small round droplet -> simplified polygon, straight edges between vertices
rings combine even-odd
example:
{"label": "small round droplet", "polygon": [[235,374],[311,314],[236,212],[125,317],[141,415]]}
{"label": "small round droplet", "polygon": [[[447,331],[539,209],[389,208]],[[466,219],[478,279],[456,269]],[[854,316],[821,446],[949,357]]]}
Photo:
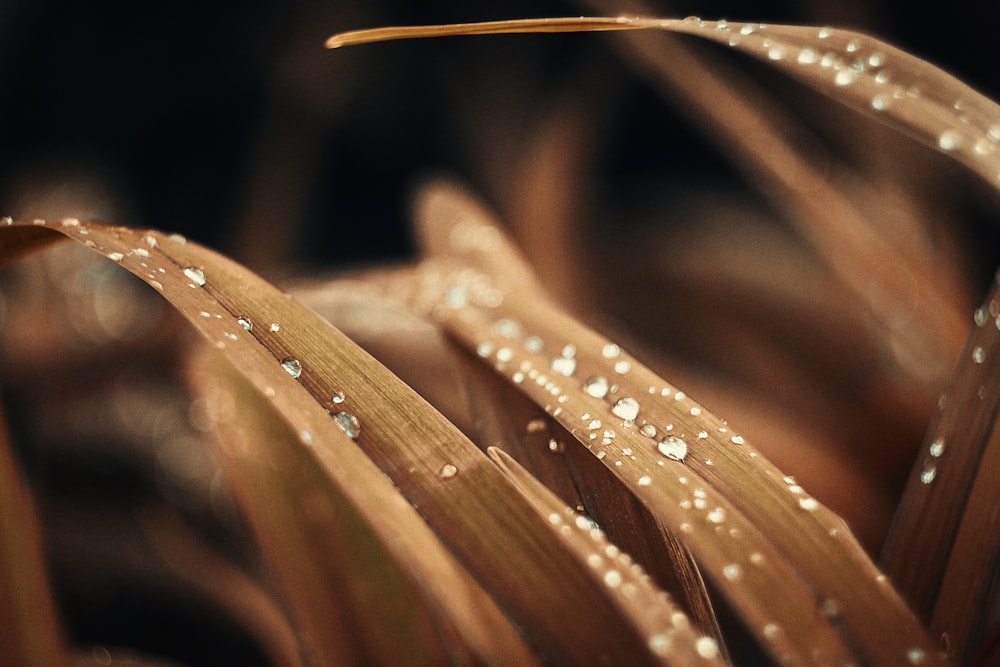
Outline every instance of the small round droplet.
{"label": "small round droplet", "polygon": [[607,359],[613,359],[618,357],[621,351],[620,347],[616,344],[610,343],[603,346],[602,351],[602,356]]}
{"label": "small round droplet", "polygon": [[695,643],[695,649],[699,656],[707,660],[717,659],[719,653],[719,647],[717,642],[713,637],[703,636],[697,639]]}
{"label": "small round droplet", "polygon": [[745,445],[745,439],[740,435],[733,435],[730,440],[733,444],[740,445]]}
{"label": "small round droplet", "polygon": [[981,364],[985,361],[986,357],[986,353],[983,347],[978,346],[973,349],[972,356],[973,361],[977,364]]}
{"label": "small round droplet", "polygon": [[359,421],[354,415],[342,411],[333,415],[333,418],[338,427],[349,437],[356,440],[360,434],[361,427]]}
{"label": "small round droplet", "polygon": [[736,582],[741,579],[744,574],[740,565],[734,563],[724,566],[723,571],[723,575],[727,580]]}
{"label": "small round droplet", "polygon": [[243,329],[248,332],[252,331],[253,327],[252,321],[245,317],[239,317],[237,320],[238,325]]}
{"label": "small round droplet", "polygon": [[724,522],[726,517],[725,510],[720,507],[716,507],[714,510],[710,511],[707,515],[708,520],[713,523],[720,524]]}
{"label": "small round droplet", "polygon": [[202,269],[195,267],[188,267],[183,269],[184,275],[194,284],[198,286],[204,286],[206,283],[206,277],[204,272]]}
{"label": "small round droplet", "polygon": [[819,502],[815,498],[809,497],[804,497],[799,499],[798,503],[801,508],[807,511],[813,511],[819,508]]}
{"label": "small round droplet", "polygon": [[638,415],[640,407],[638,401],[630,397],[625,397],[616,402],[612,409],[613,413],[620,418],[628,422],[633,422]]}
{"label": "small round droplet", "polygon": [[345,399],[345,395],[343,391],[339,391],[331,396],[331,402],[335,404],[339,404],[343,403]]}
{"label": "small round droplet", "polygon": [[617,570],[611,569],[606,572],[604,576],[604,583],[609,587],[614,588],[618,586],[622,583],[622,574]]}
{"label": "small round droplet", "polygon": [[944,452],[945,448],[945,442],[943,438],[937,438],[930,444],[928,449],[930,456],[937,458],[941,456]]}
{"label": "small round droplet", "polygon": [[551,367],[552,371],[565,377],[569,377],[572,376],[576,368],[576,360],[571,357],[564,356],[554,358],[551,363]]}
{"label": "small round droplet", "polygon": [[932,465],[925,465],[921,471],[919,477],[921,483],[926,484],[931,484],[934,480],[936,476],[936,466]]}
{"label": "small round droplet", "polygon": [[302,366],[300,361],[291,357],[289,357],[282,360],[281,365],[290,376],[297,379],[301,376],[302,370]]}
{"label": "small round droplet", "polygon": [[619,374],[623,375],[628,373],[631,368],[631,364],[626,360],[618,360],[614,366],[614,370]]}
{"label": "small round droplet", "polygon": [[113,261],[118,262],[122,261],[124,258],[124,254],[120,252],[111,252],[106,256]]}
{"label": "small round droplet", "polygon": [[[438,473],[438,477],[442,480],[446,480],[452,478],[457,475],[458,469],[455,465],[451,464],[446,464],[441,467]],[[350,436],[355,438],[356,436]]]}
{"label": "small round droplet", "polygon": [[594,377],[587,380],[584,386],[584,389],[587,394],[595,398],[603,398],[607,395],[610,386],[607,379],[602,376]]}
{"label": "small round droplet", "polygon": [[687,443],[682,439],[675,436],[669,436],[658,443],[657,447],[659,452],[668,458],[677,461],[683,461],[687,454]]}
{"label": "small round droplet", "polygon": [[639,486],[648,486],[652,484],[652,477],[648,475],[644,475],[639,478],[637,482]]}
{"label": "small round droplet", "polygon": [[938,140],[938,145],[942,150],[949,151],[953,150],[958,147],[960,139],[960,135],[956,132],[952,130],[946,130],[939,135]]}
{"label": "small round droplet", "polygon": [[922,664],[925,658],[925,652],[921,649],[917,647],[913,647],[907,651],[907,658],[911,664],[917,665]]}

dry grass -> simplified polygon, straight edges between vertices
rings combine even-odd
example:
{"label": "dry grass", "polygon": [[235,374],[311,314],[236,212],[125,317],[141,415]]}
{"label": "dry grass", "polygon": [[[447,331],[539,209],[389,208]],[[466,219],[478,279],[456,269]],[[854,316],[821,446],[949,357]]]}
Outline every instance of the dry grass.
{"label": "dry grass", "polygon": [[[3,220],[0,247],[5,262],[27,258],[12,284],[4,337],[8,403],[52,418],[45,438],[63,443],[62,456],[101,459],[111,449],[141,462],[143,448],[153,451],[167,497],[146,495],[141,478],[130,501],[81,515],[34,488],[52,525],[41,527],[6,440],[0,485],[3,662],[22,664],[236,660],[270,664],[990,664],[997,656],[998,385],[1000,302],[995,283],[982,302],[956,230],[938,223],[934,206],[923,207],[916,173],[966,178],[994,201],[1000,170],[1000,106],[938,69],[869,35],[829,28],[634,18],[513,21],[353,33],[332,37],[327,47],[415,36],[503,32],[614,31],[625,60],[691,115],[790,224],[738,224],[721,196],[708,223],[664,229],[658,222],[592,230],[573,221],[592,200],[568,174],[585,175],[594,155],[587,142],[606,120],[557,96],[515,159],[503,220],[466,188],[445,178],[426,181],[413,201],[418,254],[414,261],[319,277],[269,266],[281,290],[246,266],[180,235],[78,220]],[[129,586],[148,592],[131,603],[151,614],[177,597],[237,638],[208,655],[117,634],[92,650],[65,628],[90,603],[98,612]],[[99,538],[82,562],[101,569],[100,590],[52,589],[75,567],[64,544],[81,544],[80,532]],[[787,131],[801,117],[843,151],[820,161]],[[870,155],[873,144],[906,153],[906,163]],[[98,369],[132,367],[128,377],[94,372]],[[153,289],[123,281],[119,265]],[[242,239],[264,238],[252,224]]]}

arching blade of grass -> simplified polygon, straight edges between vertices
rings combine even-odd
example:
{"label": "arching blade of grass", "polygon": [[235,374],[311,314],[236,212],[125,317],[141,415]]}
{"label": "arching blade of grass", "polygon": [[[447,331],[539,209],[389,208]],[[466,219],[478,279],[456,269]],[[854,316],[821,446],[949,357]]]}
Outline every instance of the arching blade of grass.
{"label": "arching blade of grass", "polygon": [[20,472],[7,436],[6,425],[0,412],[0,664],[44,667],[69,664],[63,633],[54,602],[42,546],[42,537],[30,492]]}
{"label": "arching blade of grass", "polygon": [[996,283],[974,316],[975,323],[951,381],[941,399],[903,497],[882,556],[883,566],[901,591],[930,623],[932,631],[948,636],[951,650],[966,663],[991,629],[987,606],[1000,555],[1000,534],[997,530],[1000,508],[1000,434],[997,427],[1000,414],[1000,298],[1000,286]]}
{"label": "arching blade of grass", "polygon": [[[676,664],[681,647],[663,646],[644,634],[649,625],[617,604],[618,592],[573,556],[491,460],[409,388],[320,317],[245,268],[181,237],[69,219],[46,227],[83,243],[123,266],[157,290],[266,397],[328,479],[364,518],[383,546],[435,600],[450,632],[453,627],[478,660],[529,664],[534,660],[496,608],[511,618],[534,649],[551,661],[578,664],[598,657],[616,664]],[[805,636],[824,635],[822,626],[804,628]],[[0,229],[1,234],[28,224],[7,222]],[[476,579],[465,576],[462,566]]]}
{"label": "arching blade of grass", "polygon": [[[647,631],[651,646],[682,645],[684,653],[676,657],[685,664],[701,664],[718,656],[719,649],[716,638],[695,634],[686,617],[661,591],[650,585],[648,577],[629,555],[623,553],[613,544],[607,541],[603,532],[588,518],[575,512],[560,502],[557,497],[501,449],[490,448],[489,453],[496,463],[513,481],[519,490],[548,522],[553,532],[561,537],[581,561],[598,571],[605,582],[620,592],[621,603],[634,608],[633,614],[644,619],[649,625]],[[661,628],[672,626],[673,631],[664,633]]]}
{"label": "arching blade of grass", "polygon": [[[467,193],[447,184],[427,189],[416,208],[425,250],[424,289],[442,297],[433,313],[458,340],[490,363],[584,443],[691,551],[707,576],[716,583],[765,647],[786,634],[797,638],[795,650],[803,650],[805,617],[817,629],[825,613],[867,661],[901,665],[912,659],[933,660],[938,653],[919,622],[865,554],[844,523],[768,462],[722,421],[643,366],[622,349],[561,312],[547,300],[542,288],[526,282],[525,267],[492,220]],[[815,638],[829,650],[835,640]],[[784,584],[767,582],[774,576]]]}
{"label": "arching blade of grass", "polygon": [[[478,358],[450,345],[440,329],[401,306],[417,283],[412,269],[397,268],[297,286],[293,293],[352,338],[456,423],[482,449],[500,446],[567,505],[581,510],[596,520],[611,540],[640,563],[659,586],[673,595],[704,634],[722,639],[705,585],[687,550],[677,544],[635,499],[609,478],[607,472],[550,415],[482,364]],[[725,656],[724,642],[718,646]]]}

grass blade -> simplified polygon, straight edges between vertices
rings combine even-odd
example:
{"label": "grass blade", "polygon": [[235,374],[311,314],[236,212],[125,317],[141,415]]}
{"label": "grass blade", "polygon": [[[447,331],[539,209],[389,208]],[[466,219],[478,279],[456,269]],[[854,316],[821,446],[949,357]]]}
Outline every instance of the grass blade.
{"label": "grass blade", "polygon": [[6,426],[0,413],[0,661],[4,664],[40,667],[69,664],[62,630],[50,587],[46,561],[43,552],[41,531],[28,488],[20,473],[6,430]]}
{"label": "grass blade", "polygon": [[997,477],[1000,466],[997,421],[1000,410],[1000,328],[995,326],[1000,298],[1000,286],[996,283],[974,316],[975,324],[949,384],[929,425],[926,438],[904,494],[882,556],[883,567],[920,614],[930,621],[932,631],[949,636],[949,644],[956,655],[967,662],[988,631],[987,596],[996,569],[1000,545],[997,540]]}
{"label": "grass blade", "polygon": [[[418,205],[419,222],[428,253],[425,289],[443,296],[435,315],[460,343],[475,351],[546,410],[585,445],[687,545],[706,573],[739,611],[762,645],[773,648],[775,623],[799,643],[781,650],[804,650],[809,635],[800,623],[813,609],[812,629],[819,628],[816,609],[824,609],[870,661],[905,664],[913,655],[930,661],[938,652],[912,613],[864,553],[843,522],[770,464],[722,422],[615,345],[564,314],[546,300],[539,285],[526,285],[521,263],[516,261],[513,277],[506,276],[497,257],[516,253],[470,196],[453,186],[443,185],[426,192]],[[714,529],[723,522],[737,528],[738,540],[717,539]],[[838,651],[836,638],[813,636],[821,650]],[[479,244],[455,245],[455,238],[482,238]],[[776,585],[789,595],[778,605],[773,597]],[[692,450],[689,457],[678,454],[679,438]],[[605,379],[591,391],[589,377]],[[741,579],[737,587],[728,575],[739,571]],[[801,576],[808,584],[797,590],[793,583]],[[447,299],[464,289],[466,300]],[[500,291],[500,298],[483,300],[491,291]],[[874,626],[870,620],[878,615],[886,625]],[[656,443],[671,442],[665,453]],[[784,585],[768,580],[777,573]],[[545,341],[542,345],[526,344],[530,339]],[[889,641],[885,627],[895,628]]]}

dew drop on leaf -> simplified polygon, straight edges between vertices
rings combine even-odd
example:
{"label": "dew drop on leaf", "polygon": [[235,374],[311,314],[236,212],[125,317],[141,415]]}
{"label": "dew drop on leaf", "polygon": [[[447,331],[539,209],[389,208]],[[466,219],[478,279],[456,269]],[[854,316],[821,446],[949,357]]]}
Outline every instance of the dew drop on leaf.
{"label": "dew drop on leaf", "polygon": [[699,656],[708,660],[716,659],[719,654],[719,647],[717,642],[713,637],[703,636],[697,639],[695,643],[695,649]]}
{"label": "dew drop on leaf", "polygon": [[606,378],[600,376],[596,377],[593,377],[587,380],[584,386],[584,389],[587,394],[595,398],[604,398],[607,394],[609,390],[609,384]]}
{"label": "dew drop on leaf", "polygon": [[932,465],[925,465],[923,469],[921,470],[919,478],[922,484],[929,484],[933,482],[936,476],[936,467]]}
{"label": "dew drop on leaf", "polygon": [[723,574],[726,579],[730,581],[737,581],[742,578],[743,572],[740,565],[733,563],[734,564],[729,564],[723,567]]}
{"label": "dew drop on leaf", "polygon": [[907,651],[907,657],[910,663],[916,665],[923,663],[925,656],[925,654],[923,650],[919,648],[912,648]]}
{"label": "dew drop on leaf", "polygon": [[252,331],[253,327],[252,321],[245,317],[239,317],[237,320],[238,325],[243,329],[248,332]]}
{"label": "dew drop on leaf", "polygon": [[798,503],[801,508],[807,511],[813,511],[819,508],[819,502],[815,498],[809,497],[804,497],[799,499]]}
{"label": "dew drop on leaf", "polygon": [[717,507],[707,514],[708,520],[713,523],[720,524],[724,522],[726,517],[725,511],[722,507]]}
{"label": "dew drop on leaf", "polygon": [[625,397],[616,402],[612,409],[613,413],[620,418],[628,422],[633,422],[638,415],[640,407],[638,401],[630,397]]}
{"label": "dew drop on leaf", "polygon": [[[438,473],[439,479],[445,480],[449,479],[453,477],[458,474],[458,469],[455,465],[451,464],[446,464],[441,467]],[[350,436],[355,438],[356,436]]]}
{"label": "dew drop on leaf", "polygon": [[930,456],[937,458],[943,454],[945,447],[945,442],[943,438],[936,438],[929,446],[929,452]]}
{"label": "dew drop on leaf", "polygon": [[565,377],[571,377],[576,368],[576,360],[571,357],[563,356],[554,358],[551,363],[551,367],[552,371]]}
{"label": "dew drop on leaf", "polygon": [[978,346],[973,349],[972,355],[973,361],[977,364],[981,364],[985,361],[986,353],[983,347]]}
{"label": "dew drop on leaf", "polygon": [[331,402],[335,404],[339,404],[344,402],[345,398],[345,394],[342,392],[338,392],[333,394],[331,398]]}
{"label": "dew drop on leaf", "polygon": [[678,461],[683,461],[687,454],[687,443],[682,439],[675,436],[669,436],[658,443],[657,447],[659,452],[668,458]]}
{"label": "dew drop on leaf", "polygon": [[183,269],[183,274],[197,286],[204,286],[206,283],[206,277],[204,272],[202,269],[195,267],[187,267]]}
{"label": "dew drop on leaf", "polygon": [[294,378],[299,378],[302,372],[302,366],[299,360],[289,357],[282,360],[281,365],[290,376]]}
{"label": "dew drop on leaf", "polygon": [[621,351],[619,345],[612,343],[610,343],[603,346],[602,350],[602,354],[604,358],[609,359],[613,359],[618,357]]}
{"label": "dew drop on leaf", "polygon": [[344,411],[333,414],[333,418],[338,427],[350,438],[355,439],[360,435],[361,428],[358,419],[353,415]]}

